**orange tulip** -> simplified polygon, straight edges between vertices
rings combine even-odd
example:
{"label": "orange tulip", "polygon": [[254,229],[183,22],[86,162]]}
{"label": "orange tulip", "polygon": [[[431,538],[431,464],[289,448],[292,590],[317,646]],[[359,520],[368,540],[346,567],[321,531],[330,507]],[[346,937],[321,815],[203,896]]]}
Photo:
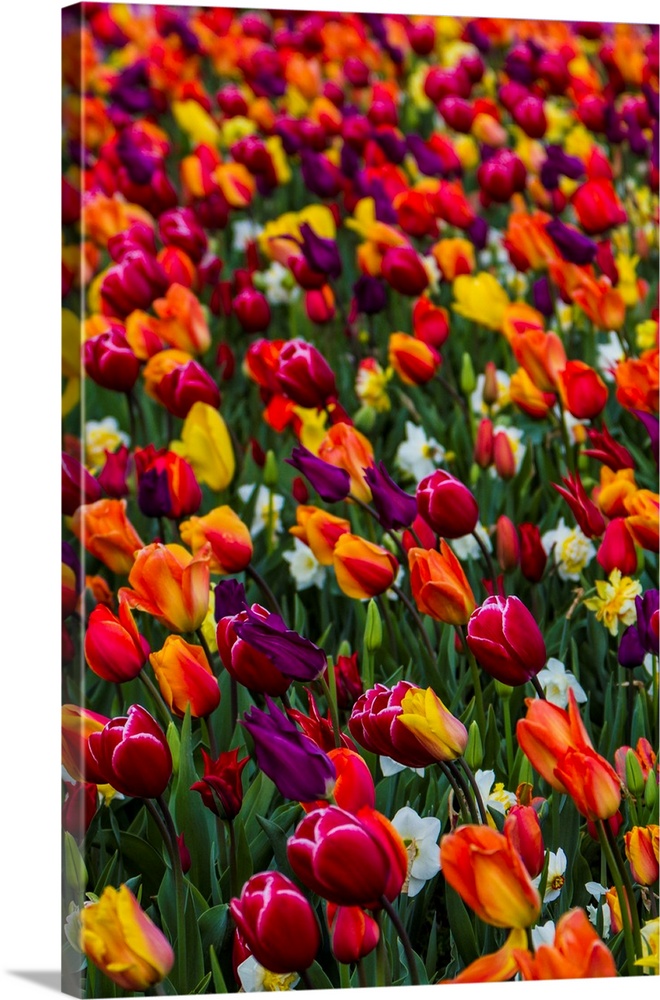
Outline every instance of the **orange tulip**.
{"label": "orange tulip", "polygon": [[78,782],[105,783],[105,778],[99,771],[88,749],[89,736],[95,732],[101,732],[110,720],[106,717],[85,708],[66,703],[62,708],[62,765],[73,780]]}
{"label": "orange tulip", "polygon": [[205,546],[194,556],[178,544],[165,545],[156,541],[137,552],[135,562],[129,576],[129,583],[133,589],[123,587],[118,594],[125,596],[129,606],[152,615],[168,629],[175,632],[192,632],[200,627],[208,611],[210,574],[209,564],[210,548]]}
{"label": "orange tulip", "polygon": [[181,284],[175,283],[169,286],[165,298],[156,299],[153,304],[154,309],[161,321],[158,328],[158,333],[163,340],[174,348],[196,354],[203,354],[210,346],[211,336],[201,304],[193,292]]}
{"label": "orange tulip", "polygon": [[516,950],[515,956],[524,980],[551,980],[613,977],[617,975],[616,965],[612,954],[590,922],[585,911],[575,907],[564,914],[557,920],[554,943],[550,945],[540,945],[534,955],[525,950]]}
{"label": "orange tulip", "polygon": [[333,563],[338,583],[342,591],[349,597],[363,599],[374,597],[385,592],[395,580],[398,568],[398,563],[395,557],[385,548],[367,541],[347,531],[339,537],[333,552]]}
{"label": "orange tulip", "polygon": [[524,302],[514,302],[506,307],[503,318],[502,327],[502,332],[510,344],[514,341],[516,336],[530,330],[544,330],[544,317],[536,309]]}
{"label": "orange tulip", "polygon": [[511,342],[512,350],[517,361],[525,370],[536,387],[543,392],[553,392],[557,387],[560,374],[566,366],[566,356],[563,344],[559,337],[552,331],[547,333],[537,328],[530,328],[514,336]]}
{"label": "orange tulip", "polygon": [[216,572],[224,574],[240,572],[246,568],[252,557],[253,548],[250,533],[246,525],[229,506],[224,505],[214,509],[202,517],[194,516],[180,525],[181,540],[192,549],[194,555],[206,544],[210,544],[210,553],[209,568],[211,573]]}
{"label": "orange tulip", "polygon": [[440,849],[442,870],[447,881],[481,920],[496,927],[509,928],[525,928],[533,926],[537,921],[541,911],[541,899],[520,856],[504,835],[488,826],[466,825],[442,837]]}
{"label": "orange tulip", "polygon": [[476,604],[473,593],[459,561],[445,540],[440,541],[440,551],[411,548],[408,553],[412,594],[420,611],[438,620],[451,624],[466,624],[475,608]]}
{"label": "orange tulip", "polygon": [[318,458],[348,472],[351,480],[351,493],[364,502],[369,502],[372,496],[371,491],[364,477],[363,469],[374,464],[373,448],[369,440],[351,425],[342,422],[334,425],[327,432],[318,449]]}
{"label": "orange tulip", "polygon": [[220,703],[220,689],[202,647],[190,644],[179,636],[169,635],[160,651],[152,653],[149,658],[165,702],[177,716],[183,717],[189,705],[191,717],[197,718],[209,715]]}
{"label": "orange tulip", "polygon": [[502,947],[494,953],[477,958],[452,980],[443,980],[442,983],[465,983],[504,982],[513,978],[520,970],[515,955],[515,950],[526,950],[527,936],[525,930],[521,928],[516,928],[510,933]]}
{"label": "orange tulip", "polygon": [[341,535],[350,531],[351,526],[348,520],[331,514],[324,510],[315,506],[299,505],[296,512],[297,525],[289,529],[290,533],[307,544],[320,564],[326,566],[332,565],[334,548]]}
{"label": "orange tulip", "polygon": [[538,773],[556,790],[565,793],[567,789],[555,772],[559,762],[569,749],[583,750],[592,750],[592,745],[579,713],[572,689],[569,689],[569,707],[567,711],[558,707],[543,699],[526,699],[527,716],[517,722],[516,734],[519,745]]}
{"label": "orange tulip", "polygon": [[423,341],[404,333],[398,332],[390,334],[388,349],[388,360],[403,382],[408,385],[420,385],[429,381],[438,369],[440,364],[440,357],[435,350]]}
{"label": "orange tulip", "polygon": [[605,465],[601,465],[600,486],[594,490],[593,497],[602,511],[608,518],[623,517],[627,515],[625,504],[626,499],[637,492],[637,486],[635,482],[634,470],[630,468],[621,469],[614,471]]}
{"label": "orange tulip", "polygon": [[512,263],[520,270],[526,270],[530,267],[535,270],[542,270],[546,268],[549,262],[556,257],[556,250],[545,228],[551,217],[545,213],[539,211],[529,214],[525,211],[514,211],[509,216],[507,229],[504,235],[503,243],[507,250]]}
{"label": "orange tulip", "polygon": [[441,240],[432,247],[432,253],[445,280],[451,282],[460,274],[471,274],[475,268],[474,246],[470,241],[462,238],[448,238]]}
{"label": "orange tulip", "polygon": [[608,819],[618,811],[621,800],[621,782],[616,772],[607,760],[590,748],[586,747],[578,749],[569,748],[559,760],[554,772],[555,779],[562,783],[580,813],[591,821]]}
{"label": "orange tulip", "polygon": [[639,358],[630,358],[617,364],[614,374],[617,387],[616,394],[617,401],[628,410],[638,409],[650,413],[658,413],[658,395],[660,383],[659,376],[659,353],[658,348],[652,348],[642,353]]}
{"label": "orange tulip", "polygon": [[626,524],[635,542],[647,551],[658,552],[660,537],[659,531],[660,527],[659,516],[660,499],[659,494],[646,490],[639,490],[624,500],[624,506],[627,512]]}
{"label": "orange tulip", "polygon": [[102,499],[90,504],[85,504],[78,507],[73,516],[71,528],[74,534],[90,554],[98,558],[114,573],[125,574],[129,572],[134,562],[134,553],[145,545],[126,515],[126,500]]}
{"label": "orange tulip", "polygon": [[524,368],[520,368],[511,375],[509,391],[511,401],[526,414],[535,419],[541,419],[546,418],[553,406],[556,398],[553,393],[541,391],[532,380]]}
{"label": "orange tulip", "polygon": [[632,830],[625,834],[625,852],[630,865],[634,881],[641,885],[652,886],[656,884],[660,875],[659,838],[659,828],[656,824],[645,827],[634,826]]}

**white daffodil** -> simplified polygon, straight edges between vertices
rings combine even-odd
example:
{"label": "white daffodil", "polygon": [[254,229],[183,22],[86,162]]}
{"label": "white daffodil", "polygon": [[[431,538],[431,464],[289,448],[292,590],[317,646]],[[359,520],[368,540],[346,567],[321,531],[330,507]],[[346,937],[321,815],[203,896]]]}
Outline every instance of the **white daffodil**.
{"label": "white daffodil", "polygon": [[[519,472],[526,450],[526,446],[524,443],[525,434],[521,429],[497,423],[493,425],[493,432],[494,436],[501,432],[505,433],[509,441],[515,464],[515,472]],[[490,468],[490,474],[493,478],[497,476],[497,471],[494,465]]]}
{"label": "white daffodil", "polygon": [[288,268],[274,260],[267,270],[255,273],[254,282],[256,287],[262,290],[271,304],[286,304],[297,300],[300,295],[300,289]]}
{"label": "white daffodil", "polygon": [[595,897],[597,901],[596,905],[588,904],[586,908],[591,923],[596,927],[598,923],[598,914],[599,908],[602,909],[602,919],[603,923],[602,938],[607,939],[611,932],[611,911],[608,903],[601,900],[609,890],[604,886],[594,881],[585,883],[585,887],[590,894]]}
{"label": "white daffodil", "polygon": [[445,456],[445,449],[433,438],[427,436],[423,428],[407,420],[405,425],[406,435],[406,440],[399,445],[395,457],[395,462],[401,471],[406,474],[417,483],[422,479],[436,470]]}
{"label": "white daffodil", "polygon": [[247,484],[238,488],[238,494],[243,503],[248,503],[252,500],[255,490],[257,490],[253,519],[250,530],[252,536],[255,537],[269,525],[271,538],[282,531],[280,512],[284,504],[284,497],[271,491],[263,485]]}
{"label": "white daffodil", "polygon": [[610,331],[607,336],[607,341],[603,343],[598,343],[596,351],[596,366],[602,376],[606,381],[610,382],[614,381],[613,369],[615,369],[618,363],[624,359],[625,355],[619,337],[615,331]]}
{"label": "white daffodil", "polygon": [[255,242],[262,231],[262,226],[249,219],[242,219],[234,222],[232,229],[232,250],[239,252],[244,252],[250,242]]}
{"label": "white daffodil", "polygon": [[495,770],[476,770],[475,775],[475,780],[485,806],[503,815],[507,814],[509,810],[517,801],[515,794],[505,789],[503,783],[495,783]]}
{"label": "white daffodil", "polygon": [[546,945],[553,946],[555,937],[555,925],[553,921],[549,919],[545,924],[534,927],[531,932],[533,945],[535,949],[542,945]]}
{"label": "white daffodil", "polygon": [[[546,883],[545,882],[544,903],[551,902],[558,898],[565,881],[564,875],[566,870],[567,862],[566,855],[560,847],[557,853],[552,852],[548,852],[549,856]],[[533,881],[534,886],[538,888],[540,884],[542,875],[538,875]]]}
{"label": "white daffodil", "polygon": [[299,981],[299,974],[295,972],[281,974],[271,972],[258,963],[255,957],[251,955],[238,966],[237,971],[244,992],[283,991],[292,990]]}
{"label": "white daffodil", "polygon": [[425,882],[435,876],[440,870],[439,848],[437,843],[441,828],[441,821],[435,817],[421,817],[411,808],[406,806],[398,810],[391,822],[403,840],[408,854],[408,873],[402,889],[411,897],[419,893]]}
{"label": "white daffodil", "polygon": [[102,468],[105,462],[105,450],[114,453],[122,444],[128,447],[130,443],[130,438],[126,433],[120,430],[116,417],[109,416],[99,421],[86,421],[84,430],[85,452],[85,463],[92,472]]}
{"label": "white daffodil", "polygon": [[[463,561],[468,558],[477,559],[481,556],[481,549],[477,541],[472,533],[455,539],[451,539],[449,543],[452,549],[459,560]],[[486,528],[479,521],[475,528],[475,533],[479,536],[488,552],[492,552],[492,545]]]}
{"label": "white daffodil", "polygon": [[477,377],[475,389],[470,396],[470,406],[473,413],[479,417],[485,417],[495,415],[510,402],[510,377],[507,372],[497,369],[495,375],[497,391],[497,399],[489,408],[483,399],[483,394],[485,382],[485,374],[481,373]]}
{"label": "white daffodil", "polygon": [[564,519],[560,518],[556,528],[545,533],[541,538],[541,542],[546,554],[553,553],[553,559],[557,566],[560,579],[567,581],[572,580],[577,582],[580,578],[580,574],[596,555],[596,549],[590,540],[586,537],[578,526],[571,529],[565,523]]}
{"label": "white daffodil", "polygon": [[301,591],[314,586],[322,588],[325,580],[326,568],[320,564],[309,546],[296,536],[294,540],[294,549],[283,553],[283,558],[289,565],[289,570],[295,582],[297,591]]}
{"label": "white daffodil", "polygon": [[[389,777],[408,769],[406,765],[401,764],[389,757],[385,756],[380,756],[379,758],[381,770],[384,777]],[[424,768],[409,768],[419,775],[424,776]]]}
{"label": "white daffodil", "polygon": [[577,703],[583,703],[587,701],[587,695],[573,674],[565,668],[564,664],[556,658],[552,657],[548,660],[546,667],[540,671],[537,677],[546,697],[547,701],[563,709],[568,707],[568,691],[572,688]]}

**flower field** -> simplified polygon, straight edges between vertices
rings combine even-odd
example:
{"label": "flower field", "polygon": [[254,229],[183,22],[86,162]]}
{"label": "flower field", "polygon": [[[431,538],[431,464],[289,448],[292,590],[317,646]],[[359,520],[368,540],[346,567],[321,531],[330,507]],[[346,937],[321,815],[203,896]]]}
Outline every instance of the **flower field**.
{"label": "flower field", "polygon": [[660,950],[658,811],[658,28],[641,25],[89,3],[63,10],[62,331],[63,989],[89,998],[657,975]]}

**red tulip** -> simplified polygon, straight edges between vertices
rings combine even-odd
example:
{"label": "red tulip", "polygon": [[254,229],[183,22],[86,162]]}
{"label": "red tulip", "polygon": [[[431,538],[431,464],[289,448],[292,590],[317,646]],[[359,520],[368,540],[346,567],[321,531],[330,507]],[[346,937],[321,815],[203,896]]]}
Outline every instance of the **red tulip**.
{"label": "red tulip", "polygon": [[162,795],[172,775],[172,757],[165,735],[153,717],[141,705],[131,705],[126,716],[111,719],[101,732],[91,732],[88,742],[90,755],[105,781],[122,794],[136,797],[153,798]]}
{"label": "red tulip", "polygon": [[120,683],[131,680],[138,676],[149,654],[149,645],[144,637],[140,635],[129,607],[123,599],[119,601],[119,618],[107,607],[101,604],[97,605],[90,615],[84,641],[84,652],[87,663],[98,676],[113,683]]}
{"label": "red tulip", "polygon": [[358,906],[338,906],[330,901],[327,905],[327,920],[332,952],[337,961],[347,964],[357,962],[371,952],[377,946],[380,935],[379,926],[375,919]]}
{"label": "red tulip", "polygon": [[231,898],[230,910],[239,933],[258,962],[271,972],[282,973],[307,969],[314,961],[321,942],[320,930],[311,904],[293,882],[279,871],[269,871],[254,875],[244,885],[239,898]]}
{"label": "red tulip", "polygon": [[607,525],[596,556],[598,562],[609,576],[613,569],[618,569],[625,577],[633,574],[637,571],[638,557],[635,543],[623,517],[618,517],[611,520]]}
{"label": "red tulip", "polygon": [[400,246],[398,247],[391,247],[386,250],[381,263],[381,273],[383,277],[394,290],[402,294],[412,296],[418,296],[425,290],[429,283],[428,275],[417,252],[412,247]]}
{"label": "red tulip", "polygon": [[503,831],[508,841],[521,857],[531,877],[534,878],[541,873],[544,865],[545,853],[543,838],[537,813],[531,805],[515,805],[509,811],[504,824]]}
{"label": "red tulip", "polygon": [[445,538],[458,538],[470,533],[476,528],[479,515],[478,505],[472,493],[461,481],[442,470],[437,470],[419,482],[416,493],[418,512],[437,534]]}
{"label": "red tulip", "polygon": [[472,614],[468,623],[467,636],[468,646],[484,670],[499,681],[512,686],[524,684],[537,674],[546,663],[546,650],[543,637],[532,615],[521,601],[515,596],[504,598],[494,596],[488,598]]}

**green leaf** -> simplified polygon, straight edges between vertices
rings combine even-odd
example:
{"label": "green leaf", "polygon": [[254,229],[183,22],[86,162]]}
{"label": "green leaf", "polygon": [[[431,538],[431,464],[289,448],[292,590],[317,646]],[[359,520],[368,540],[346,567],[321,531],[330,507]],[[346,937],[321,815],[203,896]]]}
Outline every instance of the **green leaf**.
{"label": "green leaf", "polygon": [[472,924],[466,908],[458,893],[447,883],[446,888],[446,903],[448,923],[459,954],[466,966],[477,959],[480,953],[477,944]]}
{"label": "green leaf", "polygon": [[190,990],[190,995],[196,995],[200,994],[205,993],[208,986],[211,980],[212,976],[212,972],[208,972],[200,981],[194,988]]}
{"label": "green leaf", "polygon": [[216,947],[221,951],[227,930],[229,917],[229,908],[227,904],[222,904],[209,908],[199,919],[199,929],[205,954],[211,946]]}
{"label": "green leaf", "polygon": [[307,971],[312,986],[316,989],[334,989],[334,986],[317,961],[315,961],[309,968]]}
{"label": "green leaf", "polygon": [[211,945],[209,949],[211,968],[215,992],[218,994],[224,994],[228,992],[216,953],[215,948]]}
{"label": "green leaf", "polygon": [[[398,955],[401,966],[406,969],[406,974],[400,982],[406,985],[412,985],[412,979],[405,950],[401,941],[397,939],[398,951]],[[416,965],[417,974],[420,985],[428,985],[428,978],[425,965],[419,955],[413,951]]]}
{"label": "green leaf", "polygon": [[437,914],[434,913],[426,954],[425,967],[429,983],[434,977],[437,970],[437,955],[438,951],[437,940]]}
{"label": "green leaf", "polygon": [[189,705],[181,728],[179,770],[173,785],[169,806],[174,818],[178,833],[184,834],[191,857],[190,881],[196,885],[204,896],[208,896],[211,890],[209,861],[211,844],[209,825],[211,815],[204,805],[201,796],[196,792],[190,791],[191,787],[198,779],[193,756],[193,736]]}
{"label": "green leaf", "polygon": [[166,865],[162,855],[149,843],[134,834],[125,831],[120,834],[120,847],[124,860],[133,862],[134,868],[141,873],[144,882],[146,895],[150,896],[155,894],[163,877]]}
{"label": "green leaf", "polygon": [[281,872],[291,878],[295,878],[288,861],[286,850],[287,836],[284,830],[276,823],[263,816],[257,816],[257,820],[266,834],[271,844],[278,868]]}

